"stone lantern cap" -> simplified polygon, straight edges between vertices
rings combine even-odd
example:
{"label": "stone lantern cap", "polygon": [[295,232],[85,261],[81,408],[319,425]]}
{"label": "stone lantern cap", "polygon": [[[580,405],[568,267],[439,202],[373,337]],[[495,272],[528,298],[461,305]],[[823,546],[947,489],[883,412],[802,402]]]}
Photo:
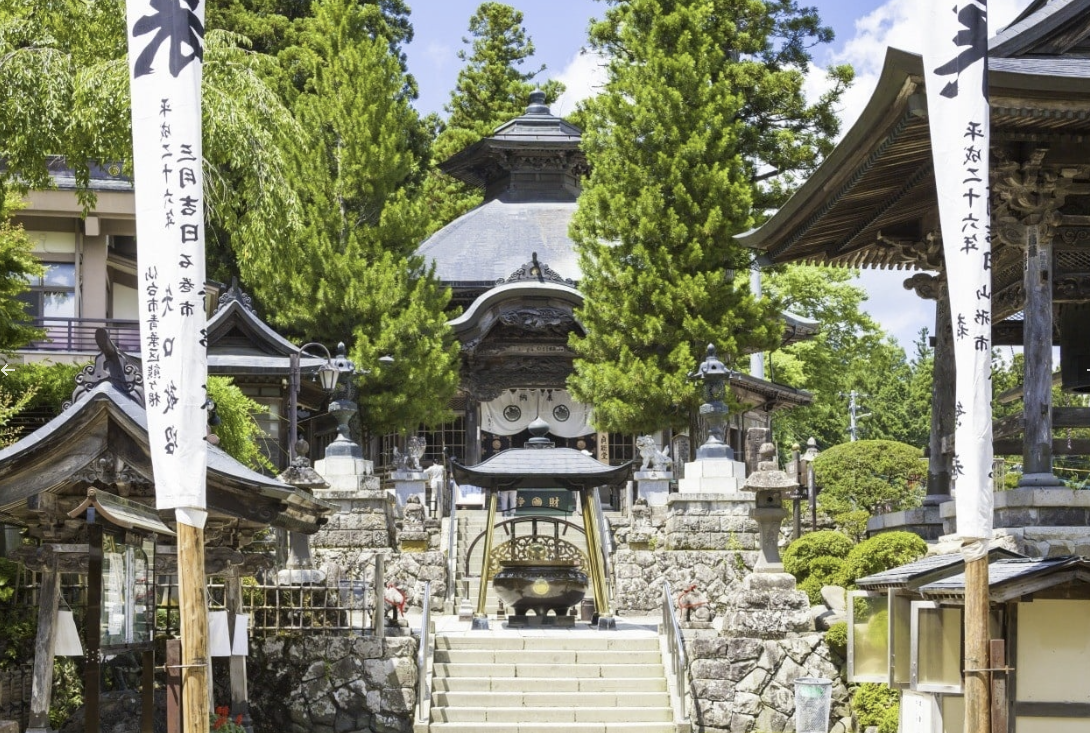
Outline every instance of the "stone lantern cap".
{"label": "stone lantern cap", "polygon": [[775,446],[771,443],[763,443],[760,447],[759,451],[761,459],[756,470],[747,477],[743,489],[751,491],[781,490],[782,491],[795,489],[798,485],[797,481],[779,467],[775,457]]}

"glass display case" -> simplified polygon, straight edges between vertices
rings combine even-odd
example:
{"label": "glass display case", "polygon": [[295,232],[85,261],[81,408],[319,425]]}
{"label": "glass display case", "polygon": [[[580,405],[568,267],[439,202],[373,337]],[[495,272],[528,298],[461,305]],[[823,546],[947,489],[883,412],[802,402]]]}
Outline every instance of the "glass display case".
{"label": "glass display case", "polygon": [[147,538],[141,539],[104,533],[102,561],[102,604],[99,625],[99,637],[101,648],[152,642],[154,635],[154,541]]}

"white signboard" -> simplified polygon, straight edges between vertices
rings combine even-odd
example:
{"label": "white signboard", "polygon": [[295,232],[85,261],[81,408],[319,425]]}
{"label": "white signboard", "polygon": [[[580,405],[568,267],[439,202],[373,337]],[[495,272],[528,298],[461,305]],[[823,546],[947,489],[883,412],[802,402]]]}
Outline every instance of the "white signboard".
{"label": "white signboard", "polygon": [[950,296],[956,369],[956,431],[952,476],[955,487],[957,530],[964,540],[986,540],[992,536],[993,491],[992,487],[991,348],[991,236],[989,194],[990,118],[987,91],[987,0],[938,0],[931,7],[933,29],[924,59],[929,117],[947,280]]}
{"label": "white signboard", "polygon": [[138,255],[138,289],[141,347],[148,432],[159,509],[178,508],[178,520],[199,527],[203,526],[206,488],[206,360],[204,292],[205,270],[201,119],[201,89],[204,25],[203,0],[127,0]]}

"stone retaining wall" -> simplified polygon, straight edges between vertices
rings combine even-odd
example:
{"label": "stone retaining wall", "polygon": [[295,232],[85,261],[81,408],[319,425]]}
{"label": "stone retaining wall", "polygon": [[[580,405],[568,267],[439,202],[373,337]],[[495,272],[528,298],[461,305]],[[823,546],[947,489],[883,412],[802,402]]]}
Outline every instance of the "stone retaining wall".
{"label": "stone retaining wall", "polygon": [[756,551],[664,550],[618,550],[612,558],[615,576],[614,604],[619,613],[658,613],[662,604],[663,580],[668,581],[675,595],[695,583],[717,615],[721,615],[731,594],[735,592],[743,577],[751,572],[758,555]]}
{"label": "stone retaining wall", "polygon": [[248,666],[250,679],[251,715],[256,733],[408,733],[412,732],[417,681],[416,656],[418,641],[415,637],[388,637],[382,640],[371,637],[336,637],[310,635],[269,638],[252,645]]}
{"label": "stone retaining wall", "polygon": [[823,634],[813,633],[779,640],[763,640],[751,638],[697,638],[686,641],[690,659],[690,683],[693,694],[689,711],[694,729],[707,733],[780,733],[794,730],[794,681],[801,676],[832,679],[832,733],[845,733],[851,730],[848,691],[838,672],[839,662],[825,644]]}

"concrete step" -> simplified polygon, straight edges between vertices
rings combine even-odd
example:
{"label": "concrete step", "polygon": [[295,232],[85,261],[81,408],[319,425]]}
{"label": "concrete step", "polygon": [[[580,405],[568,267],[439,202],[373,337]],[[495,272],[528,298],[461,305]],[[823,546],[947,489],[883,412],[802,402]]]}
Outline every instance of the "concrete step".
{"label": "concrete step", "polygon": [[666,693],[668,688],[665,678],[658,677],[644,678],[576,678],[568,679],[520,677],[514,678],[471,677],[436,677],[433,681],[433,693],[447,692],[456,693],[485,693],[489,694],[513,692],[518,693],[545,689],[560,693]]}
{"label": "concrete step", "polygon": [[[433,693],[432,706],[455,708],[480,708],[489,707],[512,708],[550,708],[555,707],[588,708],[670,708],[670,700],[667,691],[649,692],[617,691],[575,692],[554,690],[551,683],[555,680],[538,680],[526,691],[442,691]],[[649,718],[637,718],[645,721]]]}
{"label": "concrete step", "polygon": [[452,635],[442,634],[435,637],[435,650],[467,649],[472,650],[592,650],[643,651],[658,651],[660,647],[658,637],[649,635],[619,637],[608,634],[583,633],[578,636],[561,632],[551,632],[538,636],[504,636]]}
{"label": "concrete step", "polygon": [[436,663],[469,664],[534,664],[538,665],[603,664],[661,664],[660,650],[636,651],[608,650],[586,650],[528,649],[506,650],[480,649],[449,649],[435,651],[434,659]]}
{"label": "concrete step", "polygon": [[675,733],[675,725],[671,722],[647,722],[583,723],[539,721],[514,723],[506,722],[472,722],[468,723],[450,722],[432,722],[429,730],[438,733],[476,733],[488,731],[507,733]]}
{"label": "concrete step", "polygon": [[574,678],[580,679],[591,678],[651,678],[665,675],[662,664],[623,664],[596,663],[567,664],[499,663],[449,663],[435,662],[433,674],[437,677],[489,677]]}
{"label": "concrete step", "polygon": [[668,722],[672,720],[672,712],[669,707],[648,707],[628,708],[571,706],[567,707],[501,707],[497,704],[478,707],[441,707],[432,709],[432,720],[436,722],[515,723],[535,720],[553,723],[621,723]]}

